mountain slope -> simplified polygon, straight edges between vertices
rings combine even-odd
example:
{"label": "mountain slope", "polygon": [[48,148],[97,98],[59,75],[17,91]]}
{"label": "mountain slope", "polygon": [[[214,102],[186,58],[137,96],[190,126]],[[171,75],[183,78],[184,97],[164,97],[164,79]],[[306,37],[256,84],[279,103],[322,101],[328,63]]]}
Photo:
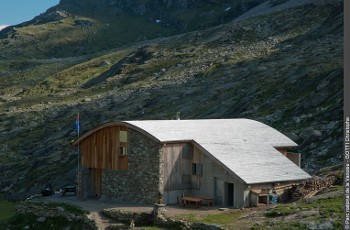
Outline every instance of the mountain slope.
{"label": "mountain slope", "polygon": [[73,1],[62,0],[59,5],[52,8],[32,20],[13,27],[9,27],[0,32],[0,38],[2,38],[2,45],[0,42],[0,54],[6,58],[30,58],[34,56],[42,58],[76,56],[91,54],[133,42],[168,36],[205,28],[229,21],[258,4],[259,0],[242,0],[230,1],[224,0],[216,1],[198,0],[194,1],[180,0],[156,1],[133,0],[125,1],[111,0],[93,1],[89,0]]}
{"label": "mountain slope", "polygon": [[[34,43],[17,43],[16,38],[3,37],[0,44],[9,43],[1,47],[0,74],[2,82],[0,100],[1,115],[0,154],[0,186],[11,198],[21,198],[36,191],[49,181],[55,186],[73,183],[76,170],[77,149],[70,146],[70,141],[78,136],[74,129],[75,115],[80,111],[83,133],[102,123],[119,120],[148,119],[174,119],[176,112],[180,110],[182,119],[217,118],[234,118],[243,117],[259,120],[285,133],[301,146],[294,151],[301,152],[303,168],[311,173],[322,167],[342,163],[342,132],[343,20],[342,2],[329,1],[313,2],[307,4],[276,11],[242,20],[168,37],[142,41],[95,53],[93,45],[90,54],[76,56],[64,44],[57,49],[69,57],[53,58],[48,54],[42,52],[30,59],[16,58],[14,54],[23,48],[23,52],[30,54],[29,44],[46,45],[41,41]],[[48,32],[48,36],[55,38],[65,35]],[[20,29],[27,30],[35,25],[29,23]],[[40,26],[50,26],[50,21]],[[65,39],[74,39],[74,34]]]}

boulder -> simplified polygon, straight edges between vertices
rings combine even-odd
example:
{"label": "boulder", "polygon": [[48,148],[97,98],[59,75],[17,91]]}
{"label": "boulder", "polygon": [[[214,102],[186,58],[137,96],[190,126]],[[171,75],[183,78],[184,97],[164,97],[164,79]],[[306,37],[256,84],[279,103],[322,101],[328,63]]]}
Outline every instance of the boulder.
{"label": "boulder", "polygon": [[78,19],[80,20],[75,20],[74,22],[76,27],[77,26],[90,26],[94,24],[92,21],[83,19]]}
{"label": "boulder", "polygon": [[96,66],[101,67],[107,66],[112,64],[111,63],[111,62],[107,60],[104,60],[102,61]]}
{"label": "boulder", "polygon": [[312,128],[308,128],[304,130],[303,130],[300,135],[300,139],[302,140],[301,146],[305,146],[312,143],[318,141],[322,136],[322,132],[320,130],[316,130]]}
{"label": "boulder", "polygon": [[47,221],[47,217],[41,216],[42,217],[38,217],[36,220],[37,222],[42,223],[46,222]]}

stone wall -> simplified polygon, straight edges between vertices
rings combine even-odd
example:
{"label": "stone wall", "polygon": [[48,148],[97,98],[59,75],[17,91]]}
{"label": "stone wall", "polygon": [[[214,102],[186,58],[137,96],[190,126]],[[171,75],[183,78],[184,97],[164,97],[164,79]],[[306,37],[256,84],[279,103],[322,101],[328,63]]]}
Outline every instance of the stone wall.
{"label": "stone wall", "polygon": [[82,168],[80,172],[77,175],[77,180],[78,184],[77,189],[77,195],[78,199],[83,200],[87,200],[89,196],[89,173],[88,169],[84,168]]}
{"label": "stone wall", "polygon": [[117,224],[113,224],[107,228],[108,230],[121,229],[133,229],[129,227],[131,220],[134,220],[134,224],[137,229],[147,226],[153,225],[167,229],[184,229],[209,230],[223,230],[225,229],[217,225],[213,225],[202,223],[194,223],[188,222],[182,219],[172,218],[167,217],[167,211],[165,205],[155,205],[153,211],[150,213],[140,212],[142,213],[129,212],[125,210],[112,208],[113,209],[105,209],[100,213],[104,216],[118,223],[122,223],[125,225]]}
{"label": "stone wall", "polygon": [[128,134],[128,170],[124,171],[105,170],[102,176],[102,198],[111,198],[120,202],[127,202],[136,203],[151,204],[156,203],[161,182],[160,177],[160,173],[162,170],[160,166],[161,159],[160,154],[162,148],[161,144],[134,130],[129,129]]}
{"label": "stone wall", "polygon": [[71,213],[67,211],[62,207],[50,207],[43,205],[38,205],[30,203],[24,203],[16,206],[16,214],[30,214],[34,215],[38,217],[37,221],[40,222],[46,222],[47,218],[51,218],[62,217],[66,219],[67,223],[72,222],[82,222],[84,225],[84,229],[89,229],[93,230],[98,229],[96,226],[95,222],[86,217],[86,215],[77,215],[73,213]]}

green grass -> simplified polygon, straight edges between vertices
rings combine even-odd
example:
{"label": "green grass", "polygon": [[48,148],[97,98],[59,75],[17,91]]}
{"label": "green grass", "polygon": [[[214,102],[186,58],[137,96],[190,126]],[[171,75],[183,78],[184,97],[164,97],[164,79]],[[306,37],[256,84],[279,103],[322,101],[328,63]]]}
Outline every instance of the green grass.
{"label": "green grass", "polygon": [[7,201],[6,200],[2,200],[0,196],[0,223],[7,221],[9,219],[15,215],[16,207],[16,203]]}
{"label": "green grass", "polygon": [[[83,221],[75,221],[69,222],[66,218],[58,216],[59,217],[48,217],[45,223],[40,223],[35,220],[39,217],[32,214],[23,214],[15,215],[15,209],[16,203],[0,200],[0,230],[5,229],[22,229],[27,226],[29,226],[29,229],[36,229],[40,230],[49,229],[58,229],[56,230],[64,229],[64,227],[68,227],[75,230],[83,229],[84,224]],[[38,202],[34,205],[41,206],[45,206],[51,208],[62,207],[65,211],[73,214],[82,216],[88,213],[78,207],[73,205],[61,203],[44,203]],[[26,203],[22,204],[26,206]]]}
{"label": "green grass", "polygon": [[[150,226],[141,226],[143,227],[139,229],[146,230],[176,230],[180,228],[175,226],[173,227],[169,226],[165,227],[157,226],[154,225]],[[138,229],[140,228],[135,228]]]}
{"label": "green grass", "polygon": [[215,214],[206,215],[202,216],[203,215],[187,214],[181,214],[177,216],[177,217],[185,220],[191,222],[197,222],[209,224],[215,224],[224,226],[226,225],[230,225],[235,222],[241,217],[247,213],[247,211],[233,210],[232,211]]}
{"label": "green grass", "polygon": [[74,230],[87,229],[83,227],[84,223],[81,221],[75,221],[70,222],[66,219],[62,217],[51,217],[47,218],[46,222],[42,223],[35,221],[38,217],[34,215],[28,214],[20,214],[22,215],[17,215],[13,217],[7,222],[3,224],[0,224],[0,230],[11,229],[23,229],[27,226],[31,229],[40,230],[44,230],[48,229],[59,230],[67,228]]}
{"label": "green grass", "polygon": [[88,213],[88,212],[81,209],[80,207],[73,205],[62,203],[55,202],[45,203],[41,203],[37,202],[39,203],[34,203],[40,206],[44,206],[52,208],[61,207],[67,212],[72,213],[76,215],[83,215]]}
{"label": "green grass", "polygon": [[343,197],[327,197],[329,198],[319,199],[310,202],[306,202],[306,201],[295,203],[296,205],[285,204],[281,204],[266,213],[266,216],[271,218],[279,216],[285,216],[296,213],[300,212],[300,210],[306,211],[307,210],[319,210],[321,215],[319,216],[322,218],[328,218],[334,216],[334,215],[341,216],[343,212]]}
{"label": "green grass", "polygon": [[247,212],[242,211],[238,212],[239,211],[234,211],[230,213],[219,214],[213,215],[209,215],[205,217],[202,221],[204,223],[212,224],[216,224],[223,225],[230,224],[235,221],[239,219],[240,217],[246,213]]}
{"label": "green grass", "polygon": [[142,229],[147,230],[161,230],[165,229],[157,226],[148,226],[146,227],[142,227]]}
{"label": "green grass", "polygon": [[266,217],[272,218],[282,216],[284,216],[296,213],[299,212],[296,209],[288,205],[279,205],[279,206],[270,211],[266,213]]}

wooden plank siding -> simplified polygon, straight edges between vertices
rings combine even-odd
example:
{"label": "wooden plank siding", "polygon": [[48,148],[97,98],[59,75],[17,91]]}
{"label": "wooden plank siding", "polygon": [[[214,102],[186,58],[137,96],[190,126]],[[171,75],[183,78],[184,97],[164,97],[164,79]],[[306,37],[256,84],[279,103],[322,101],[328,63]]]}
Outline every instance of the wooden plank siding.
{"label": "wooden plank siding", "polygon": [[288,149],[283,147],[280,147],[276,148],[282,155],[287,156]]}
{"label": "wooden plank siding", "polygon": [[[201,152],[197,147],[194,147],[194,156],[192,162],[195,163],[201,164],[203,168],[202,159],[201,161],[202,157]],[[201,186],[200,182],[201,176],[196,175],[192,175],[192,182],[191,189],[200,189],[200,184]]]}
{"label": "wooden plank siding", "polygon": [[127,128],[122,126],[113,126],[109,127],[106,127],[102,129],[95,132],[86,138],[80,143],[81,158],[81,165],[86,168],[108,169],[115,170],[128,170],[128,156],[124,156],[120,155],[119,151],[121,146],[127,147],[127,142],[122,144],[119,140],[119,135],[120,131],[127,131]]}
{"label": "wooden plank siding", "polygon": [[189,143],[173,143],[171,144],[166,144],[165,150],[164,163],[164,183],[165,185],[164,190],[167,191],[181,190],[192,189],[199,189],[200,183],[200,176],[192,175],[192,163],[200,163],[201,154],[199,150],[193,147],[193,145]]}
{"label": "wooden plank siding", "polygon": [[299,153],[296,153],[288,152],[288,148],[275,148],[280,152],[286,157],[294,163],[299,167],[301,167],[301,157]]}
{"label": "wooden plank siding", "polygon": [[187,159],[182,159],[182,150],[184,143],[178,144],[167,144],[165,148],[164,165],[164,180],[165,186],[164,190],[167,191],[186,189],[189,189],[190,185],[187,183],[183,184],[183,176],[190,176],[190,163]]}
{"label": "wooden plank siding", "polygon": [[298,166],[301,167],[301,155],[298,153],[294,153],[288,152],[287,154],[287,158],[289,159]]}

